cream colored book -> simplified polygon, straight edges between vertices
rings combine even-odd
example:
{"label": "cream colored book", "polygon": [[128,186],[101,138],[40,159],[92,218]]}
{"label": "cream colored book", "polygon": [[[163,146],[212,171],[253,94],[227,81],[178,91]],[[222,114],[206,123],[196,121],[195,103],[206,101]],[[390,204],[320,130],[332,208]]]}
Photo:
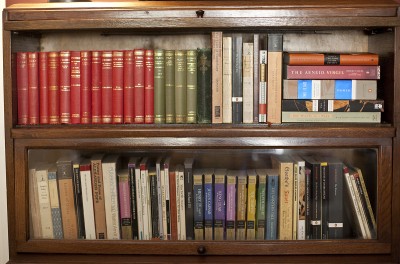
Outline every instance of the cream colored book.
{"label": "cream colored book", "polygon": [[223,86],[222,90],[223,98],[223,107],[222,111],[223,115],[223,123],[232,123],[232,37],[228,36],[223,37],[223,80],[222,84]]}
{"label": "cream colored book", "polygon": [[220,31],[215,31],[211,33],[212,51],[212,123],[222,123],[223,119],[223,53],[223,33]]}
{"label": "cream colored book", "polygon": [[253,82],[254,82],[253,74],[254,68],[253,61],[254,43],[243,43],[243,123],[253,123],[254,119],[253,112],[253,104],[254,100],[253,96],[254,92]]}

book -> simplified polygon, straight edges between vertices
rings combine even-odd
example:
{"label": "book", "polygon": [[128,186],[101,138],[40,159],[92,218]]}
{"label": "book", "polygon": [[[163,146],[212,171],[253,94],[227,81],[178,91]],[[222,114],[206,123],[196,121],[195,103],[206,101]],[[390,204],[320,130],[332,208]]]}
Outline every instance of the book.
{"label": "book", "polygon": [[256,210],[256,239],[259,240],[264,240],[265,238],[266,216],[266,199],[267,177],[267,173],[265,169],[258,169],[256,170],[257,178],[257,187]]}
{"label": "book", "polygon": [[266,169],[267,179],[267,188],[266,217],[265,240],[274,240],[278,239],[278,214],[279,192],[279,169]]}
{"label": "book", "polygon": [[133,69],[134,81],[134,91],[133,95],[134,101],[134,123],[139,124],[144,122],[145,109],[144,86],[145,65],[144,64],[145,50],[140,48],[134,50],[134,65]]}
{"label": "book", "polygon": [[223,89],[222,96],[223,94],[222,111],[223,123],[232,123],[232,36],[223,36],[223,50],[222,54],[223,58],[222,63],[223,61],[223,72],[222,91]]}
{"label": "book", "polygon": [[212,53],[210,48],[206,48],[202,49],[198,48],[197,51],[197,87],[198,91],[197,98],[197,123],[211,123],[212,121],[212,74]]}
{"label": "book", "polygon": [[101,119],[102,111],[102,55],[101,51],[92,51],[91,77],[92,91],[92,105],[91,103],[92,111],[92,123],[95,124],[101,124],[102,122],[102,117]]}
{"label": "book", "polygon": [[138,207],[142,207],[140,212],[142,216],[142,233],[141,240],[150,240],[152,235],[151,230],[151,203],[150,205],[151,199],[150,195],[149,162],[150,162],[148,157],[143,157],[140,163],[140,180],[138,184],[140,191],[137,195],[140,195],[140,202],[137,203]]}
{"label": "book", "polygon": [[187,123],[197,123],[197,67],[197,50],[187,50],[187,75],[186,79],[187,85],[186,83],[187,91],[187,105],[186,109]]}
{"label": "book", "polygon": [[381,123],[381,112],[300,112],[286,111],[282,111],[282,123],[301,122],[306,122],[313,123],[324,122],[347,123]]}
{"label": "book", "polygon": [[164,185],[165,199],[164,197],[165,201],[164,200],[165,206],[165,213],[164,210],[164,204],[163,207],[163,228],[164,232],[165,240],[170,239],[171,239],[171,211],[170,190],[169,171],[170,161],[171,157],[166,157],[163,161],[161,168],[162,173],[164,173],[164,182],[163,187]]}
{"label": "book", "polygon": [[243,63],[243,38],[241,34],[234,34],[232,37],[232,123],[239,124],[243,122]]}
{"label": "book", "polygon": [[28,124],[35,125],[39,124],[39,73],[38,75],[39,67],[39,56],[38,52],[28,52],[28,65],[27,63],[28,71]]}
{"label": "book", "polygon": [[293,222],[293,237],[299,240],[305,240],[306,236],[306,227],[305,229],[306,221],[305,217],[306,215],[306,197],[305,174],[305,161],[298,155],[295,154],[291,156],[294,162],[294,187],[293,198],[294,202],[293,217],[294,221]]}
{"label": "book", "polygon": [[253,123],[254,119],[253,111],[254,97],[253,99],[254,93],[254,66],[253,62],[254,52],[253,54],[254,45],[253,43],[243,42],[243,63],[242,67],[243,73],[242,72],[243,80],[243,123]]}
{"label": "book", "polygon": [[165,50],[165,107],[166,123],[171,124],[171,123],[175,123],[175,50]]}
{"label": "book", "polygon": [[193,174],[193,191],[194,199],[193,197],[194,207],[194,239],[197,240],[204,240],[204,198],[203,175],[203,171],[200,169],[194,169]]}
{"label": "book", "polygon": [[131,210],[132,230],[132,240],[138,240],[142,238],[140,236],[142,229],[141,225],[142,221],[142,214],[139,214],[139,209],[141,213],[140,199],[141,196],[139,195],[140,191],[139,185],[140,179],[140,164],[139,166],[140,158],[138,157],[130,157],[128,160],[129,179],[130,185]]}
{"label": "book", "polygon": [[286,100],[282,100],[282,111],[287,111],[310,112],[384,112],[384,100],[330,100],[326,99],[314,100],[310,100],[294,99],[292,100],[288,99]]}
{"label": "book", "polygon": [[158,233],[160,239],[164,240],[166,236],[165,232],[166,230],[163,222],[164,220],[166,225],[166,216],[165,189],[165,174],[164,170],[162,170],[161,166],[164,159],[165,158],[161,156],[157,158],[155,166],[157,182],[157,201],[158,223]]}
{"label": "book", "polygon": [[49,111],[48,98],[49,98],[48,94],[49,90],[48,81],[48,52],[39,52],[39,107],[39,123],[42,124],[49,124]]}
{"label": "book", "polygon": [[30,221],[30,238],[37,239],[38,239],[42,237],[42,230],[40,220],[41,220],[39,207],[38,190],[38,186],[36,182],[36,178],[35,174],[36,172],[36,168],[30,168],[29,171],[29,209],[30,215],[29,213]]}
{"label": "book", "polygon": [[153,124],[154,122],[154,51],[151,49],[146,49],[145,51],[144,62],[144,123],[149,124]]}
{"label": "book", "polygon": [[285,65],[283,68],[284,73],[283,76],[284,79],[344,79],[357,80],[355,79],[375,80],[380,79],[380,66],[368,65],[343,66],[341,65],[305,66],[289,65]]}
{"label": "book", "polygon": [[227,172],[226,183],[227,183],[226,188],[226,240],[236,240],[236,191],[237,175],[237,171],[233,170],[228,170]]}
{"label": "book", "polygon": [[237,176],[237,199],[236,197],[237,202],[236,209],[236,240],[245,240],[246,238],[246,227],[247,197],[247,176],[246,171],[242,170],[239,170]]}
{"label": "book", "polygon": [[165,51],[162,49],[155,49],[154,52],[154,106],[155,124],[161,124],[165,123],[165,112],[166,102],[165,98],[166,94],[165,95],[166,90],[165,85]]}
{"label": "book", "polygon": [[53,238],[56,239],[63,239],[63,234],[62,221],[60,204],[58,187],[57,180],[57,166],[53,165],[49,167],[48,172],[48,181],[50,200],[51,213],[52,217],[53,233]]}
{"label": "book", "polygon": [[96,239],[96,234],[95,223],[93,202],[93,194],[91,170],[91,164],[90,159],[84,159],[80,164],[80,177],[81,181],[82,199],[83,215],[85,230],[85,239]]}
{"label": "book", "polygon": [[187,57],[186,50],[176,50],[175,53],[175,116],[175,123],[186,123],[187,117],[187,61]]}
{"label": "book", "polygon": [[60,59],[59,52],[55,51],[48,52],[48,72],[47,70],[48,76],[48,104],[49,120],[49,124],[60,124],[60,85],[59,81],[60,77]]}
{"label": "book", "polygon": [[71,50],[59,51],[59,56],[60,60],[59,61],[60,65],[59,70],[59,78],[60,100],[60,124],[71,124]]}
{"label": "book", "polygon": [[215,169],[214,174],[214,240],[225,240],[225,232],[226,210],[226,177],[227,169]]}
{"label": "book", "polygon": [[259,90],[259,122],[262,123],[266,123],[267,121],[267,76],[268,50],[264,49],[262,49],[261,51],[260,49],[259,62],[260,73]]}
{"label": "book", "polygon": [[80,115],[82,124],[91,124],[92,122],[92,81],[92,67],[91,69],[92,63],[92,51],[81,51],[80,54],[81,61],[80,76],[80,81],[81,95],[80,93],[81,100]]}
{"label": "book", "polygon": [[148,174],[150,185],[150,199],[151,215],[150,213],[151,219],[151,238],[154,239],[158,239],[160,238],[159,225],[159,218],[158,197],[158,186],[157,173],[155,168],[151,167],[149,170],[149,174]]}
{"label": "book", "polygon": [[134,49],[123,50],[123,123],[130,124],[134,122],[134,73],[133,75],[134,69]]}
{"label": "book", "polygon": [[129,169],[127,168],[117,170],[118,184],[118,201],[119,205],[121,234],[121,239],[132,239],[133,235],[132,234],[132,223],[131,200],[131,189]]}
{"label": "book", "polygon": [[259,123],[259,103],[260,71],[260,63],[259,59],[260,51],[260,34],[256,33],[254,34],[253,35],[253,123]]}
{"label": "book", "polygon": [[18,109],[18,124],[23,125],[28,124],[29,109],[28,102],[29,98],[28,93],[28,52],[17,52],[16,57],[16,73],[17,87]]}
{"label": "book", "polygon": [[82,187],[80,171],[80,159],[75,160],[72,165],[73,173],[73,185],[75,204],[77,220],[78,230],[78,238],[81,239],[85,239],[86,235],[85,234],[85,224],[84,219],[83,204],[82,191]]}
{"label": "book", "polygon": [[268,34],[268,40],[267,77],[268,86],[267,93],[267,122],[272,123],[281,123],[281,109],[282,87],[282,66],[283,34]]}
{"label": "book", "polygon": [[124,120],[124,89],[123,91],[124,85],[124,52],[121,50],[113,50],[112,53],[112,123],[117,124],[122,124]]}
{"label": "book", "polygon": [[321,212],[321,238],[324,239],[328,239],[329,225],[329,197],[329,169],[328,164],[325,157],[317,157],[320,162],[321,170],[320,168],[321,178]]}
{"label": "book", "polygon": [[170,214],[169,212],[170,224],[170,231],[168,232],[169,236],[169,240],[178,240],[178,234],[177,213],[177,198],[176,179],[175,170],[171,168],[168,169],[169,183],[170,190],[169,194]]}
{"label": "book", "polygon": [[101,90],[100,88],[101,94],[101,123],[108,124],[112,123],[113,109],[113,61],[112,63],[113,57],[113,51],[109,50],[105,50],[101,52]]}
{"label": "book", "polygon": [[185,186],[184,171],[184,167],[182,164],[178,164],[176,167],[175,175],[176,179],[176,188],[177,192],[176,196],[177,202],[177,222],[178,240],[186,240],[186,221],[185,200]]}
{"label": "book", "polygon": [[283,99],[338,99],[357,100],[355,99],[364,100],[377,100],[377,80],[313,80],[309,79],[301,80],[291,80],[283,79]]}
{"label": "book", "polygon": [[184,161],[184,182],[185,204],[185,214],[186,240],[194,240],[194,205],[193,207],[194,202],[193,197],[194,199],[193,175],[193,171],[194,159],[192,158],[186,158]]}
{"label": "book", "polygon": [[207,168],[203,170],[204,176],[204,236],[205,240],[213,240],[214,236],[214,227],[213,223],[214,219],[214,209],[213,211],[214,203],[214,193],[213,189],[214,185],[214,169],[210,168]]}
{"label": "book", "polygon": [[93,193],[93,197],[95,221],[96,239],[107,239],[107,232],[105,212],[104,189],[103,173],[102,166],[102,162],[105,155],[100,153],[92,156],[91,159],[91,170]]}
{"label": "book", "polygon": [[255,170],[247,170],[248,183],[247,186],[248,191],[247,192],[247,203],[246,224],[246,239],[249,240],[255,240],[256,238],[256,214],[257,196],[256,192],[257,182],[257,175]]}
{"label": "book", "polygon": [[81,122],[81,51],[70,51],[71,69],[70,74],[71,96],[70,104],[71,110],[71,124],[80,124]]}
{"label": "book", "polygon": [[310,168],[306,166],[305,169],[305,239],[311,239],[312,237],[312,227],[311,223],[312,213],[312,206],[313,188],[312,181],[313,183],[311,170]]}
{"label": "book", "polygon": [[48,170],[49,166],[44,164],[37,167],[35,173],[35,182],[37,190],[37,197],[40,220],[41,238],[46,239],[53,239],[54,237],[53,226],[50,197],[49,191],[48,176]]}
{"label": "book", "polygon": [[212,31],[211,34],[212,61],[211,66],[212,64],[212,97],[211,95],[212,101],[212,123],[222,123],[223,115],[222,106],[223,106],[222,102],[223,94],[223,82],[222,84],[223,76],[223,32],[219,31]]}
{"label": "book", "polygon": [[285,52],[283,59],[285,64],[290,65],[378,65],[379,61],[379,58],[378,54],[372,53],[327,53],[305,52]]}

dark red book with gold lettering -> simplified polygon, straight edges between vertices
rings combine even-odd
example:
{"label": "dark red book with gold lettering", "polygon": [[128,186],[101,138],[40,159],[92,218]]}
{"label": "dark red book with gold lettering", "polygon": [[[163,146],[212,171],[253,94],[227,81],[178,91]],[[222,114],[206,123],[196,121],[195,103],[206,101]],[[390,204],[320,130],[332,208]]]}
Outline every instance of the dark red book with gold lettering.
{"label": "dark red book with gold lettering", "polygon": [[113,83],[112,76],[113,72],[112,71],[112,51],[102,51],[102,59],[101,63],[102,67],[101,72],[101,83],[102,81],[101,90],[102,97],[101,106],[102,112],[101,117],[103,124],[107,124],[112,123],[113,104],[113,100],[112,95],[113,97],[112,87]]}
{"label": "dark red book with gold lettering", "polygon": [[144,123],[144,112],[145,114],[144,105],[144,52],[146,52],[142,49],[135,49],[134,52],[134,123]]}
{"label": "dark red book with gold lettering", "polygon": [[133,123],[134,119],[134,85],[133,66],[134,62],[133,55],[134,50],[125,50],[124,53],[124,77],[123,75],[124,81],[124,117],[124,123],[129,124]]}
{"label": "dark red book with gold lettering", "polygon": [[48,53],[48,90],[49,88],[48,97],[49,121],[50,124],[60,124],[60,94],[59,79],[60,71],[59,73],[60,63],[59,52],[53,51]]}
{"label": "dark red book with gold lettering", "polygon": [[18,124],[23,125],[28,124],[28,54],[25,52],[18,52],[16,55],[16,64],[17,72],[16,70],[17,82],[17,87],[18,107]]}
{"label": "dark red book with gold lettering", "polygon": [[123,51],[113,51],[112,64],[112,93],[113,93],[112,97],[113,101],[112,104],[113,108],[112,121],[117,124],[123,123],[123,112],[124,108],[123,103],[124,102],[123,97],[124,72],[123,67],[124,60]]}
{"label": "dark red book with gold lettering", "polygon": [[101,106],[102,100],[102,75],[101,51],[92,51],[92,91],[92,123],[95,124],[101,124],[102,122],[101,115],[102,117],[102,104]]}
{"label": "dark red book with gold lettering", "polygon": [[39,123],[42,124],[49,124],[49,120],[48,99],[48,94],[49,90],[48,83],[48,53],[46,52],[39,52],[39,103],[40,101],[39,108]]}
{"label": "dark red book with gold lettering", "polygon": [[71,73],[70,77],[71,87],[71,95],[70,99],[71,115],[71,123],[74,124],[80,124],[81,122],[81,64],[80,51],[71,51]]}
{"label": "dark red book with gold lettering", "polygon": [[83,124],[88,124],[92,123],[92,97],[91,99],[92,93],[92,60],[91,51],[80,51],[81,62],[80,60],[81,66],[80,72],[81,98],[81,110],[80,108],[81,122]]}
{"label": "dark red book with gold lettering", "polygon": [[144,94],[145,118],[145,122],[146,124],[150,124],[154,123],[154,51],[152,50],[146,50],[145,53],[145,63],[144,86]]}
{"label": "dark red book with gold lettering", "polygon": [[71,51],[60,51],[60,69],[59,67],[60,75],[59,83],[60,87],[60,122],[63,124],[71,124],[71,103],[70,105],[71,97]]}
{"label": "dark red book with gold lettering", "polygon": [[34,125],[39,124],[39,94],[38,67],[39,69],[38,62],[38,52],[28,52],[28,124]]}

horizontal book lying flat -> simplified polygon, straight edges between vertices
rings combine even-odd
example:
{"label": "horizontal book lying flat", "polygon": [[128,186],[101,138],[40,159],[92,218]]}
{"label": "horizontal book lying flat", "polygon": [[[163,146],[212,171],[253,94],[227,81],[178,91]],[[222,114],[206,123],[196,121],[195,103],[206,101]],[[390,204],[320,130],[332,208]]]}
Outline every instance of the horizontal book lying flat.
{"label": "horizontal book lying flat", "polygon": [[381,112],[300,112],[282,111],[282,123],[301,122],[314,123],[323,122],[346,123],[381,123]]}

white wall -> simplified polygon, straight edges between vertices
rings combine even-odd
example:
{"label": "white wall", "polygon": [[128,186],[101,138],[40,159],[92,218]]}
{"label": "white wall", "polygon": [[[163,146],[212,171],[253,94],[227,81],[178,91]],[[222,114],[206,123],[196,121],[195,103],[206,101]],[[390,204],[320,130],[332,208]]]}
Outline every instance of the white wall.
{"label": "white wall", "polygon": [[[0,46],[0,109],[0,263],[2,264],[7,262],[9,258],[8,249],[8,236],[7,213],[7,200],[5,170],[5,154],[4,127],[4,103],[3,80],[3,42],[1,37]],[[5,0],[0,0],[0,8],[2,11],[5,6]],[[0,32],[2,32],[2,25],[0,22]]]}

